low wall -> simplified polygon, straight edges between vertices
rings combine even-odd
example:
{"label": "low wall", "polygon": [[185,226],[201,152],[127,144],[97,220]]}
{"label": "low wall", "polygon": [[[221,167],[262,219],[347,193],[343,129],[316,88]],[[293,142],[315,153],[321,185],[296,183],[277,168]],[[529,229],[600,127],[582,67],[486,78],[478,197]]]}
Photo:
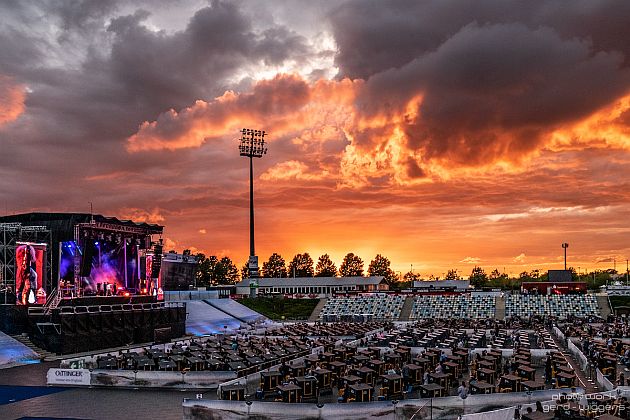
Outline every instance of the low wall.
{"label": "low wall", "polygon": [[611,382],[610,380],[606,378],[600,370],[598,367],[596,370],[596,379],[599,386],[600,387],[605,390],[608,391],[615,389],[615,387]]}
{"label": "low wall", "polygon": [[49,369],[47,376],[47,385],[78,386],[121,387],[152,388],[186,388],[215,389],[222,383],[236,378],[236,372],[224,371],[213,371],[191,372],[183,375],[179,372],[165,372],[143,371],[134,372],[125,370],[95,370],[91,371],[84,369]]}
{"label": "low wall", "polygon": [[526,404],[549,400],[563,392],[570,393],[569,389],[562,389],[523,393],[472,395],[465,400],[456,396],[430,399],[420,399],[363,403],[330,403],[324,404],[304,403],[294,404],[253,401],[248,402],[217,400],[183,400],[184,420],[203,419],[239,420],[249,418],[282,420],[297,419],[315,419],[346,420],[365,419],[400,420],[414,418],[419,419],[431,417],[435,419],[448,418],[452,419],[467,413],[477,413],[490,411],[497,408],[508,407],[514,404]]}
{"label": "low wall", "polygon": [[574,356],[580,365],[580,366],[584,372],[588,372],[588,365],[589,363],[587,358],[579,348],[574,344],[573,339],[569,339],[567,347],[569,352]]}
{"label": "low wall", "polygon": [[555,326],[554,325],[553,330],[557,338],[558,337],[563,343],[566,339],[564,333],[563,334],[557,326]]}

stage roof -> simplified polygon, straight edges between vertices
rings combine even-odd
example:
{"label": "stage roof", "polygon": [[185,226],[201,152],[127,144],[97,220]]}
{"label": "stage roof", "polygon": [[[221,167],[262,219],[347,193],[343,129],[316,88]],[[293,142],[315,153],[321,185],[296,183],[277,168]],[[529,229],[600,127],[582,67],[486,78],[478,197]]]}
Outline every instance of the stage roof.
{"label": "stage roof", "polygon": [[123,220],[113,217],[108,217],[98,214],[92,215],[88,213],[53,213],[33,212],[4,216],[0,217],[0,223],[20,223],[25,226],[34,225],[40,225],[49,226],[56,223],[69,223],[73,225],[81,223],[90,223],[92,217],[96,223],[106,223],[146,229],[148,233],[155,234],[159,234],[163,233],[163,226],[155,224],[144,223],[140,223],[129,220]]}

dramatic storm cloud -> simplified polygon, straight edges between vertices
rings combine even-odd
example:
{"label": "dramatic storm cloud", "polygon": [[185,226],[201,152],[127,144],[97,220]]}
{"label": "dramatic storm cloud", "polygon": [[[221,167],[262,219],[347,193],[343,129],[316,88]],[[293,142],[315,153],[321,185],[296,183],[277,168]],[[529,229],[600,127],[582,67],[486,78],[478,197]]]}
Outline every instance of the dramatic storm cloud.
{"label": "dramatic storm cloud", "polygon": [[76,1],[0,2],[0,194],[4,211],[85,211],[90,200],[101,213],[165,224],[169,246],[229,255],[241,263],[247,255],[247,165],[236,148],[242,127],[268,130],[269,154],[256,162],[257,247],[263,260],[274,251],[290,258],[295,252],[328,253],[339,262],[346,252],[355,252],[368,262],[377,252],[389,256],[398,270],[407,270],[410,264],[428,273],[459,266],[466,271],[478,264],[519,270],[552,267],[559,262],[559,243],[570,241],[575,265],[603,268],[604,259],[626,257],[630,186],[623,176],[630,168],[630,2],[622,0],[597,0],[520,2],[500,0],[385,1],[381,0],[297,1]]}

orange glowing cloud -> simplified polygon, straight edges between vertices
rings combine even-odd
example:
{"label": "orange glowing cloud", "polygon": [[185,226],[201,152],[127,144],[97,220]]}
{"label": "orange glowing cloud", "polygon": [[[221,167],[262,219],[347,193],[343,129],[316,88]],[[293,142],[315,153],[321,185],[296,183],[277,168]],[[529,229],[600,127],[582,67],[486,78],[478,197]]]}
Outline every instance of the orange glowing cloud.
{"label": "orange glowing cloud", "polygon": [[[127,139],[128,152],[201,147],[209,139],[233,137],[244,126],[264,127],[271,134],[269,141],[287,140],[305,159],[279,158],[260,175],[261,181],[333,181],[337,188],[362,188],[381,183],[405,187],[465,177],[524,173],[543,150],[564,150],[573,144],[580,147],[602,145],[626,148],[630,145],[630,97],[623,97],[613,104],[596,110],[585,118],[560,124],[552,123],[546,128],[539,123],[533,131],[525,126],[510,127],[491,121],[484,124],[480,132],[471,132],[470,139],[463,137],[453,144],[453,138],[441,147],[436,138],[418,143],[416,131],[425,131],[431,128],[448,132],[448,127],[438,127],[426,115],[425,92],[406,93],[408,99],[379,106],[370,106],[367,112],[363,105],[366,90],[373,89],[369,81],[344,79],[339,81],[321,80],[311,83],[295,75],[279,75],[272,79],[256,82],[249,92],[237,93],[230,91],[210,102],[200,101],[180,111],[171,110],[159,116],[156,121],[143,123],[136,134]],[[478,144],[479,135],[491,137],[485,149]]]}
{"label": "orange glowing cloud", "polygon": [[25,99],[25,92],[23,86],[15,83],[15,82],[12,78],[0,74],[0,126],[15,120],[24,112],[25,107],[24,103]]}

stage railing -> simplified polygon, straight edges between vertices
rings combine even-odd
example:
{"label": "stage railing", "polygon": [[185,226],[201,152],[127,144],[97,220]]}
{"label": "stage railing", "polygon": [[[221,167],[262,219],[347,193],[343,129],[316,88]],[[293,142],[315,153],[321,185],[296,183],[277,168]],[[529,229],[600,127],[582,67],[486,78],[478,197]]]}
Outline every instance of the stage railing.
{"label": "stage railing", "polygon": [[[161,302],[159,303],[151,303],[116,305],[101,305],[85,306],[85,305],[73,307],[67,306],[60,307],[60,311],[65,314],[72,313],[83,313],[108,312],[132,310],[143,310],[158,309],[168,307],[185,307],[185,303],[181,302]],[[44,314],[44,308],[38,307],[29,308],[29,314],[32,308],[33,313]]]}

